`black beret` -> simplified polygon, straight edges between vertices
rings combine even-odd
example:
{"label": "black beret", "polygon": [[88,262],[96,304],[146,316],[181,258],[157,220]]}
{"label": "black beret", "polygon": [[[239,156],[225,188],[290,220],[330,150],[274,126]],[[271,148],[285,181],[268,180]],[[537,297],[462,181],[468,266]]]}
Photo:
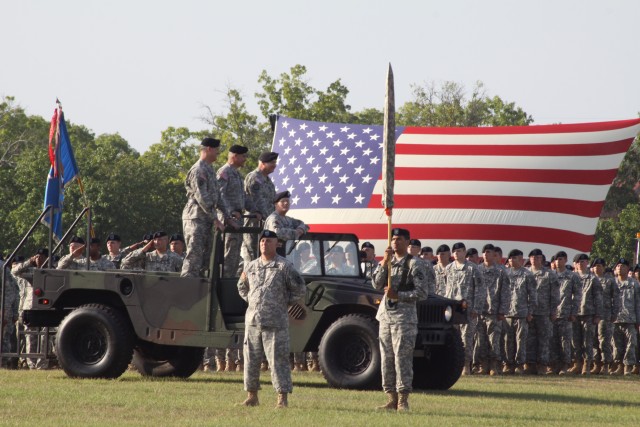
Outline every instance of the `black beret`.
{"label": "black beret", "polygon": [[421,247],[421,242],[417,239],[411,239],[409,243],[410,245],[415,246]]}
{"label": "black beret", "polygon": [[444,244],[441,244],[436,250],[436,255],[443,252],[450,252],[450,248],[448,245]]}
{"label": "black beret", "polygon": [[164,231],[158,231],[153,234],[153,239],[164,237],[169,235]]}
{"label": "black beret", "polygon": [[482,249],[482,253],[485,253],[487,251],[495,251],[495,248],[493,244],[489,243],[487,244],[485,244]]}
{"label": "black beret", "polygon": [[121,239],[119,235],[114,233],[110,233],[107,237],[106,242],[113,241],[121,241]]}
{"label": "black beret", "polygon": [[640,270],[640,264],[636,264],[633,270],[634,273],[635,271]]}
{"label": "black beret", "polygon": [[564,251],[560,251],[555,254],[555,259],[562,258],[568,258],[568,256],[566,252]]}
{"label": "black beret", "polygon": [[578,262],[582,260],[587,260],[589,259],[587,254],[583,253],[579,253],[575,255],[573,259],[573,262]]}
{"label": "black beret", "polygon": [[259,238],[261,239],[264,238],[277,238],[277,234],[273,231],[266,229],[264,229],[260,234]]}
{"label": "black beret", "polygon": [[25,261],[25,257],[21,255],[18,255],[14,257],[12,262],[14,263],[21,262]]}
{"label": "black beret", "polygon": [[69,242],[70,243],[77,243],[84,244],[86,243],[84,239],[82,237],[74,235],[75,236],[72,236]]}
{"label": "black beret", "polygon": [[510,258],[518,256],[522,256],[523,254],[524,253],[520,250],[518,249],[514,249],[510,251],[508,255],[508,258]]}
{"label": "black beret", "polygon": [[201,142],[201,146],[210,147],[214,148],[220,146],[221,141],[217,139],[210,137],[205,137]]}
{"label": "black beret", "polygon": [[494,249],[495,253],[496,252],[502,253],[502,251],[501,247],[497,246],[495,246]]}
{"label": "black beret", "polygon": [[540,249],[536,248],[532,250],[531,250],[528,256],[530,257],[533,256],[543,256],[543,252]]}
{"label": "black beret", "polygon": [[469,256],[478,255],[478,252],[476,248],[471,248],[469,249],[468,249],[466,254],[467,258]]}
{"label": "black beret", "polygon": [[433,250],[431,247],[427,246],[421,248],[421,253],[427,253],[431,252],[432,254]]}
{"label": "black beret", "polygon": [[626,265],[628,268],[630,265],[630,261],[625,258],[621,258],[616,262],[616,266],[620,264]]}
{"label": "black beret", "polygon": [[39,248],[36,253],[36,255],[40,255],[47,256],[49,255],[49,252],[47,248]]}
{"label": "black beret", "polygon": [[553,255],[550,260],[550,263],[553,263],[556,259],[555,255],[554,257]]}
{"label": "black beret", "polygon": [[361,249],[368,248],[375,249],[374,245],[370,242],[366,241],[361,245]]}
{"label": "black beret", "polygon": [[392,236],[401,236],[407,239],[410,239],[410,234],[409,230],[400,228],[395,228],[393,229],[392,230]]}
{"label": "black beret", "polygon": [[604,259],[598,257],[594,259],[591,264],[591,267],[595,267],[593,266],[598,265],[606,266],[606,263]]}
{"label": "black beret", "polygon": [[452,251],[455,251],[459,249],[465,249],[466,251],[466,247],[464,243],[460,242],[455,242],[452,247]]}
{"label": "black beret", "polygon": [[101,242],[100,238],[94,237],[90,239],[90,244],[100,244]]}
{"label": "black beret", "polygon": [[574,271],[574,270],[573,266],[567,265],[566,268],[567,270]]}
{"label": "black beret", "polygon": [[289,191],[284,191],[276,194],[274,199],[273,202],[276,203],[282,199],[285,198],[290,198],[291,196],[291,195]]}
{"label": "black beret", "polygon": [[260,161],[264,163],[268,163],[277,160],[279,154],[275,152],[265,152],[260,155],[259,160]]}
{"label": "black beret", "polygon": [[148,233],[143,236],[142,240],[147,241],[152,240],[153,238],[153,233]]}
{"label": "black beret", "polygon": [[240,145],[232,145],[229,150],[229,152],[237,154],[244,154],[248,152],[248,148]]}
{"label": "black beret", "polygon": [[184,238],[182,234],[176,233],[178,234],[175,234],[171,235],[170,240],[170,242],[176,241],[180,241],[184,243],[185,242]]}

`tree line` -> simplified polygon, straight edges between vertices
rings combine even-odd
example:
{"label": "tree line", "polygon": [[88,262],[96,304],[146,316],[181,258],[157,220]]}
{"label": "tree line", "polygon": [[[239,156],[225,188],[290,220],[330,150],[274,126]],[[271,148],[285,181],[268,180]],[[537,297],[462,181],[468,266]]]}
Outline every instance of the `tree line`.
{"label": "tree line", "polygon": [[[242,92],[231,86],[225,87],[223,111],[219,113],[209,106],[204,107],[202,117],[207,130],[193,131],[184,127],[166,127],[158,141],[141,154],[117,133],[96,135],[85,126],[67,121],[69,133],[85,191],[83,196],[78,185],[72,184],[66,188],[63,221],[66,228],[85,206],[91,206],[93,226],[97,236],[103,237],[112,231],[120,234],[126,244],[139,241],[145,233],[163,229],[169,233],[181,232],[181,213],[186,200],[183,182],[187,171],[197,158],[199,140],[206,134],[212,134],[221,139],[227,150],[233,143],[248,146],[250,155],[244,174],[256,167],[259,154],[270,149],[273,135],[268,117],[274,113],[305,120],[380,125],[383,121],[383,110],[369,107],[355,112],[348,103],[349,90],[339,78],[321,90],[308,83],[306,66],[296,65],[276,77],[262,71],[258,78],[260,89],[255,95],[260,112],[258,116],[248,111]],[[45,185],[49,168],[48,149],[49,119],[28,115],[13,97],[5,96],[0,99],[0,229],[2,233],[0,252],[6,255],[13,250],[42,210]],[[396,124],[402,126],[463,127],[529,125],[534,119],[520,107],[497,96],[489,96],[481,81],[469,90],[457,82],[411,84],[412,98],[396,109]],[[640,209],[634,188],[640,180],[640,146],[637,138],[625,158],[607,198],[592,250],[609,261],[619,256],[634,257],[636,232],[640,230]],[[39,226],[23,252],[26,256],[47,243],[47,229]],[[227,154],[222,151],[216,167],[226,163]]]}

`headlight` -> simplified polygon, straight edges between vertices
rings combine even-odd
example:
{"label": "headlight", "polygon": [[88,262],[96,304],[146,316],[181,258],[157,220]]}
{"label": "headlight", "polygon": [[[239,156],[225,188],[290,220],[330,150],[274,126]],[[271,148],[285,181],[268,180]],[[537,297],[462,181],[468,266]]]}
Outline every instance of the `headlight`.
{"label": "headlight", "polygon": [[444,312],[445,319],[447,322],[451,321],[453,312],[453,310],[451,306],[447,306]]}

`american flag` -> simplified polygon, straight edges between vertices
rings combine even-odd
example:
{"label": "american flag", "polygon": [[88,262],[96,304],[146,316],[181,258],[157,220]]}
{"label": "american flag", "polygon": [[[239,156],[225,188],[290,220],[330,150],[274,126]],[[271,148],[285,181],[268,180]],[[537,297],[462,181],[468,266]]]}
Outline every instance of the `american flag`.
{"label": "american flag", "polygon": [[[512,249],[520,249],[527,254],[532,248],[541,248],[548,258],[560,250],[565,250],[571,258],[577,252],[590,252],[598,220],[605,198],[625,154],[640,129],[640,119],[610,122],[512,127],[450,128],[396,127],[395,204],[393,211],[393,226],[409,229],[412,237],[435,250],[437,246],[461,241],[480,250],[488,242],[501,246],[505,255]],[[387,243],[387,224],[381,202],[382,126],[328,123],[299,120],[280,116],[277,120],[272,150],[280,154],[277,168],[272,177],[278,191],[290,190],[292,194],[290,215],[302,220],[316,232],[354,232],[361,241],[372,241],[379,256]]]}

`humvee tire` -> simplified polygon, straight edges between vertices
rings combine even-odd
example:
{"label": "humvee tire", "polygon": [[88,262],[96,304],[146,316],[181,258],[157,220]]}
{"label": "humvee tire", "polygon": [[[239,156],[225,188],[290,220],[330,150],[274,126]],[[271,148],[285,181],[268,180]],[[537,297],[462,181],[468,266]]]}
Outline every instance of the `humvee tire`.
{"label": "humvee tire", "polygon": [[465,355],[462,341],[459,330],[452,329],[448,336],[445,346],[432,346],[430,349],[430,356],[428,359],[422,357],[414,358],[414,368],[413,387],[417,389],[430,390],[447,390],[455,384],[460,377],[464,366]]}
{"label": "humvee tire", "polygon": [[144,376],[189,378],[198,368],[203,360],[204,348],[200,347],[170,346],[141,342],[134,350],[132,362],[138,372]]}
{"label": "humvee tire", "polygon": [[378,389],[381,385],[381,359],[378,338],[378,330],[377,323],[371,318],[367,316],[354,314],[344,316],[336,320],[325,332],[320,342],[318,353],[319,364],[322,372],[329,385],[336,388],[355,389]]}
{"label": "humvee tire", "polygon": [[133,333],[126,318],[122,313],[111,307],[99,304],[89,304],[78,307],[65,317],[60,324],[56,337],[56,350],[59,363],[66,374],[71,377],[88,378],[117,378],[123,374],[131,360],[134,342]]}

